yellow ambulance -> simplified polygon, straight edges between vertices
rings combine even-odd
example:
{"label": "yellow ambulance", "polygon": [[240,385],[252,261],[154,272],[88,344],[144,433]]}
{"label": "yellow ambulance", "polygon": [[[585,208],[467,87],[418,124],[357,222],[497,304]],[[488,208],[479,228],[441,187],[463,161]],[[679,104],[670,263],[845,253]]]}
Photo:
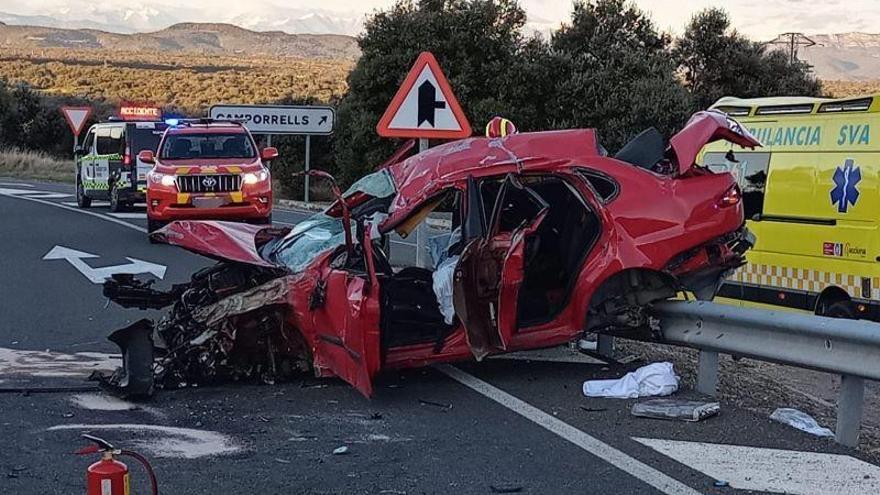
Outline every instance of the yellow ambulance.
{"label": "yellow ambulance", "polygon": [[842,99],[787,97],[744,99],[724,97],[711,107],[735,118],[763,143],[764,147],[748,150],[717,141],[703,149],[702,163],[714,170],[728,170],[735,176],[741,187],[748,227],[757,236],[757,243],[747,256],[748,262],[726,281],[718,293],[720,302],[733,298],[743,304],[769,305],[807,311],[826,316],[880,320],[880,190],[880,95]]}

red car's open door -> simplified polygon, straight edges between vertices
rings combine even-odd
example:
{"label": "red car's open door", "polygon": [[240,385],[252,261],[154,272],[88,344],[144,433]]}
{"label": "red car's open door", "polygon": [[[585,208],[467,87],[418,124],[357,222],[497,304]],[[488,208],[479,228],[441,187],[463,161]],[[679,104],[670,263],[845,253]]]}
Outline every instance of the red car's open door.
{"label": "red car's open door", "polygon": [[325,287],[324,304],[312,313],[317,331],[317,341],[314,357],[317,367],[329,369],[337,376],[350,384],[367,397],[373,395],[372,378],[380,368],[380,340],[379,329],[380,303],[378,282],[372,255],[372,245],[369,235],[370,228],[366,228],[363,242],[367,274],[344,269],[332,269],[326,279],[318,282]]}
{"label": "red car's open door", "polygon": [[468,343],[477,361],[491,353],[506,350],[517,327],[517,302],[524,271],[524,258],[527,241],[539,226],[548,211],[547,203],[532,190],[520,184],[513,175],[509,175],[500,186],[487,226],[483,220],[485,216],[481,192],[477,188],[475,181],[469,179],[467,212],[468,218],[462,232],[467,243],[459,259],[454,275],[453,300],[455,311],[465,327]]}

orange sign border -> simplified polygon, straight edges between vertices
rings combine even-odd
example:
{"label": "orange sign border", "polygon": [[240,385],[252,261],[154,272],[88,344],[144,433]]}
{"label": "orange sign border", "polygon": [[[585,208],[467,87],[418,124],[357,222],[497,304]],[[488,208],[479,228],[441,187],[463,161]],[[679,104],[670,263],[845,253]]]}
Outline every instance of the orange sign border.
{"label": "orange sign border", "polygon": [[[377,133],[383,137],[419,138],[452,139],[466,138],[472,136],[472,129],[446,77],[433,54],[427,51],[421,53],[404,80],[376,127]],[[390,129],[390,124],[402,105],[404,100],[415,84],[418,77],[426,65],[431,70],[448,105],[460,126],[460,130],[411,129]]]}

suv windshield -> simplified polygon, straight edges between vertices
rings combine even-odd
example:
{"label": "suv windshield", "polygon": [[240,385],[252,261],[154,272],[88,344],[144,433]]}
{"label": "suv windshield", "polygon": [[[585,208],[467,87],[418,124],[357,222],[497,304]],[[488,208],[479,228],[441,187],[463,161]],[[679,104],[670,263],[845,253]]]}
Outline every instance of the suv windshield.
{"label": "suv windshield", "polygon": [[254,146],[247,133],[240,133],[172,134],[167,135],[162,145],[160,158],[170,160],[201,158],[210,159],[235,158],[254,158],[256,155]]}

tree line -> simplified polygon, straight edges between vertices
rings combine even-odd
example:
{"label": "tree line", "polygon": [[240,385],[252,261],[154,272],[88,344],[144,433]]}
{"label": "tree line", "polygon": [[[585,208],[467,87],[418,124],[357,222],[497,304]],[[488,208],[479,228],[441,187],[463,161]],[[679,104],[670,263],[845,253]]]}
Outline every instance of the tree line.
{"label": "tree line", "polygon": [[[521,131],[584,127],[596,127],[602,146],[613,152],[641,130],[653,126],[668,135],[682,126],[692,112],[706,108],[722,96],[820,95],[823,89],[804,63],[789,60],[787,55],[748,38],[731,28],[729,16],[721,9],[708,9],[695,14],[679,38],[660,31],[647,14],[625,0],[576,0],[569,20],[548,36],[526,33],[526,14],[516,0],[399,0],[394,6],[370,16],[358,41],[362,55],[347,77],[347,90],[341,98],[323,102],[337,106],[337,131],[331,138],[312,138],[312,166],[330,171],[347,184],[386,160],[401,142],[377,137],[376,124],[420,51],[431,51],[441,64],[476,133],[496,114],[512,119]],[[55,106],[24,86],[0,85],[0,145],[69,154],[69,134]],[[302,179],[292,179],[292,172],[303,169],[304,139],[296,135],[275,139],[284,158],[273,165],[275,175],[289,191],[300,192]],[[316,98],[294,94],[275,101],[250,101],[254,103],[316,104]]]}

